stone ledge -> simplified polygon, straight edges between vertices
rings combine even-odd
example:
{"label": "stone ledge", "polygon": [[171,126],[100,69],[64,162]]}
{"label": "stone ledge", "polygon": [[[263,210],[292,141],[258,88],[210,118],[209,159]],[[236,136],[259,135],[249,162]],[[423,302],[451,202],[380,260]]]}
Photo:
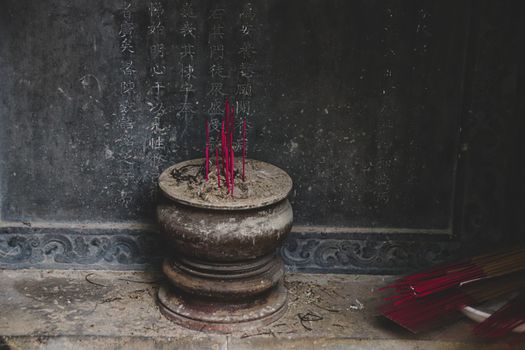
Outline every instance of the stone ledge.
{"label": "stone ledge", "polygon": [[67,336],[45,337],[16,336],[0,338],[0,350],[28,349],[51,350],[58,349],[62,350],[115,349],[138,350],[199,350],[203,349],[212,350],[263,350],[272,349],[277,347],[281,350],[361,350],[365,349],[378,350],[500,350],[502,344],[475,344],[466,342],[429,340],[365,339],[331,338],[309,339],[280,339],[268,338],[252,340],[229,339],[225,336],[212,337],[205,339],[177,339],[166,337],[113,337],[91,336]]}
{"label": "stone ledge", "polygon": [[[431,333],[415,336],[376,316],[374,310],[379,299],[374,290],[392,277],[362,275],[288,274],[285,282],[289,290],[289,308],[284,317],[266,327],[228,335],[211,334],[187,330],[168,321],[160,313],[155,302],[156,290],[164,282],[160,274],[148,272],[75,270],[0,270],[0,350],[3,342],[6,349],[131,349],[248,349],[253,350],[273,348],[289,349],[500,349],[505,344],[485,344],[470,336],[471,323],[465,319]],[[309,313],[315,315],[314,321],[302,320],[300,316]]]}

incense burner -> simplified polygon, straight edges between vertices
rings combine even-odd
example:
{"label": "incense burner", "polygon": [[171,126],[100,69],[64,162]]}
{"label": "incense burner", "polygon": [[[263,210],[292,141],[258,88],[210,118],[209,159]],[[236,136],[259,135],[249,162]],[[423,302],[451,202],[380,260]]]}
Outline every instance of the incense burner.
{"label": "incense burner", "polygon": [[[198,182],[191,179],[192,174],[199,174],[204,160],[198,159],[179,163],[165,170],[159,178],[159,185],[164,198],[158,203],[157,216],[161,230],[169,245],[170,254],[163,262],[163,271],[170,284],[159,290],[158,299],[161,312],[168,318],[185,327],[206,331],[229,332],[265,325],[278,319],[286,310],[287,292],[283,285],[284,270],[282,261],[276,251],[291,229],[293,218],[292,209],[287,197],[292,188],[292,180],[284,171],[270,164],[253,160],[247,160],[247,182],[239,181],[233,195],[219,196],[204,193]],[[221,193],[225,193],[224,185]]]}

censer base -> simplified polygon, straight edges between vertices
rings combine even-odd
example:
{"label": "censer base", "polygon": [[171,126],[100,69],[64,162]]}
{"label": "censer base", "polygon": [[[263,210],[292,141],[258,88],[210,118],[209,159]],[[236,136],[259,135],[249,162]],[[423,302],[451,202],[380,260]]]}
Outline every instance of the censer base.
{"label": "censer base", "polygon": [[265,326],[279,319],[286,312],[287,291],[281,281],[269,291],[255,298],[244,301],[234,300],[230,301],[205,298],[186,294],[169,286],[161,287],[158,293],[158,301],[160,309],[163,315],[172,321],[184,327],[200,331],[227,333],[242,331],[259,327]]}

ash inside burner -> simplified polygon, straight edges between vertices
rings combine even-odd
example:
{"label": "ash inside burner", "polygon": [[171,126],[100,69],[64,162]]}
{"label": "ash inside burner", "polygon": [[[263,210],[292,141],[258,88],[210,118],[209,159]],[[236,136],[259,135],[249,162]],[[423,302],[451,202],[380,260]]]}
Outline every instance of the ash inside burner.
{"label": "ash inside burner", "polygon": [[205,180],[204,159],[197,159],[177,164],[167,169],[161,176],[159,180],[161,189],[169,197],[184,203],[206,207],[224,207],[224,209],[244,207],[248,208],[262,202],[273,202],[278,198],[284,198],[290,192],[292,184],[290,177],[282,170],[270,164],[250,159],[246,160],[245,181],[242,180],[242,161],[236,161],[234,174],[235,180],[233,197],[226,184],[226,180],[222,170],[220,177],[220,189],[215,166],[210,163],[209,179]]}

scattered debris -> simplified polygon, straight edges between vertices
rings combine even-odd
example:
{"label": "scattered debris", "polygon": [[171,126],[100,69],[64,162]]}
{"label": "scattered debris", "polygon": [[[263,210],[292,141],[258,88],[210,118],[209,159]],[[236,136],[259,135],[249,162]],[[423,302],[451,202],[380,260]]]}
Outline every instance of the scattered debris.
{"label": "scattered debris", "polygon": [[251,337],[255,336],[266,335],[270,335],[275,338],[276,336],[274,332],[270,329],[268,330],[259,332],[251,334],[247,334],[247,333],[242,334],[240,338],[242,339]]}
{"label": "scattered debris", "polygon": [[360,310],[364,309],[364,305],[356,298],[354,303],[350,305],[350,309],[355,310]]}
{"label": "scattered debris", "polygon": [[288,325],[285,323],[280,323],[275,325],[271,326],[273,327],[277,327],[286,326]]}
{"label": "scattered debris", "polygon": [[93,275],[94,275],[94,273],[90,273],[85,276],[85,279],[88,283],[102,287],[107,287],[107,285],[101,284],[93,281],[88,278]]}
{"label": "scattered debris", "polygon": [[135,283],[152,284],[157,284],[161,282],[163,280],[160,280],[162,279],[149,281],[145,280],[135,280],[131,279],[119,278],[120,281],[123,281]]}
{"label": "scattered debris", "polygon": [[305,322],[314,322],[318,321],[323,320],[323,317],[310,311],[309,310],[306,314],[298,313],[297,315],[303,328],[307,330],[307,331],[311,331],[313,329],[310,327],[305,325]]}
{"label": "scattered debris", "polygon": [[112,298],[107,298],[102,300],[101,304],[103,303],[107,303],[112,302],[117,300],[121,300],[124,298],[120,297],[114,297]]}
{"label": "scattered debris", "polygon": [[[171,173],[171,174],[178,184],[182,182],[187,182],[191,184],[199,182],[198,176],[204,168],[204,162],[202,165],[188,164],[179,168],[174,168]],[[187,173],[192,169],[196,169],[195,174]]]}
{"label": "scattered debris", "polygon": [[137,289],[139,290],[134,290],[129,292],[127,296],[131,299],[139,299],[143,293],[147,292],[149,290],[147,289]]}
{"label": "scattered debris", "polygon": [[322,306],[316,303],[311,303],[315,306],[321,309],[325,310],[329,312],[332,312],[337,313],[341,311],[337,309],[327,308]]}

